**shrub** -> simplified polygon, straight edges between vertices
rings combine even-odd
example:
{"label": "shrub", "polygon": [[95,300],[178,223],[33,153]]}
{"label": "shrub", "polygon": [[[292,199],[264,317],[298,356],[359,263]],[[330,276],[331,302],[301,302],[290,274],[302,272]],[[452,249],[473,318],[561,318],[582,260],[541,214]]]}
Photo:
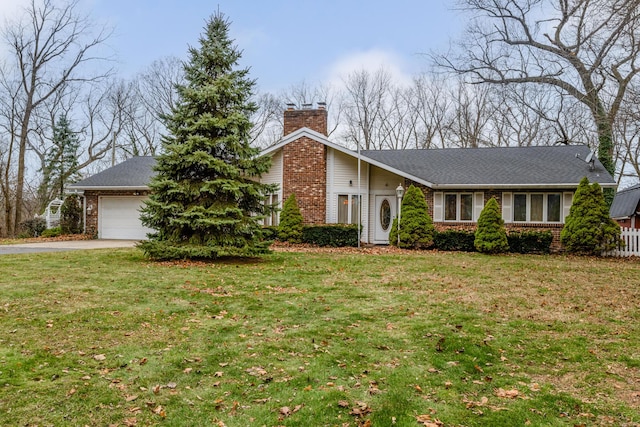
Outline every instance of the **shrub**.
{"label": "shrub", "polygon": [[523,254],[536,253],[549,254],[551,245],[553,238],[551,231],[511,231],[507,237],[508,242],[509,244],[510,252]]}
{"label": "shrub", "polygon": [[570,211],[561,234],[561,242],[568,252],[587,255],[599,255],[603,252],[614,248],[619,244],[621,231],[618,224],[610,218],[608,208],[601,188],[598,183],[589,184],[588,180],[585,176],[580,183],[576,191]]}
{"label": "shrub", "polygon": [[459,251],[474,252],[476,251],[474,243],[475,239],[475,232],[471,231],[457,230],[448,230],[441,232],[435,232],[434,237],[434,245],[438,250],[449,251]]}
{"label": "shrub", "polygon": [[278,238],[283,241],[287,241],[293,243],[298,243],[302,242],[303,228],[303,218],[300,212],[295,195],[296,194],[291,194],[284,203],[280,216],[280,222],[278,228]]}
{"label": "shrub", "polygon": [[495,198],[491,198],[487,203],[483,209],[478,220],[478,226],[475,235],[474,245],[478,252],[492,254],[507,252],[509,249],[506,230],[504,225],[504,221],[501,216],[499,206]]}
{"label": "shrub", "polygon": [[342,247],[357,247],[359,235],[357,225],[319,225],[317,226],[304,226],[303,231],[302,242],[319,246]]}
{"label": "shrub", "polygon": [[62,234],[62,232],[61,227],[56,227],[48,229],[47,229],[42,232],[41,237],[56,237]]}
{"label": "shrub", "polygon": [[[405,194],[401,205],[399,235],[400,233],[400,242],[399,247],[415,249],[426,248],[433,244],[434,228],[431,216],[429,214],[424,194],[420,188],[410,185]],[[392,225],[389,236],[390,244],[398,246],[398,223],[396,217]]]}
{"label": "shrub", "polygon": [[272,241],[277,239],[278,231],[278,227],[276,226],[263,226],[262,229],[262,237],[263,241]]}
{"label": "shrub", "polygon": [[81,205],[80,198],[76,195],[71,195],[66,197],[61,207],[61,212],[60,227],[62,231],[62,234],[81,234],[83,230],[82,206]]}
{"label": "shrub", "polygon": [[36,237],[40,236],[44,232],[46,228],[46,220],[42,217],[37,216],[33,218],[22,221],[19,226],[19,237],[23,238]]}

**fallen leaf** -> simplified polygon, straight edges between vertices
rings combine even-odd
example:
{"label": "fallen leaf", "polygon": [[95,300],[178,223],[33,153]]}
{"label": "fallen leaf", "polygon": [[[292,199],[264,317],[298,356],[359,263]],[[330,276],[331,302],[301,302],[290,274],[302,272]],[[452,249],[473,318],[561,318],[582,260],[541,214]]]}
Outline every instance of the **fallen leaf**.
{"label": "fallen leaf", "polygon": [[130,396],[126,396],[126,402],[130,402],[136,400],[138,397],[138,395],[128,395]]}
{"label": "fallen leaf", "polygon": [[192,372],[193,368],[185,368],[183,371],[183,373],[188,374]]}
{"label": "fallen leaf", "polygon": [[106,360],[106,356],[103,354],[98,354],[93,356],[93,358],[97,361],[102,361]]}
{"label": "fallen leaf", "polygon": [[499,388],[494,391],[494,394],[498,397],[503,398],[514,399],[519,396],[519,391],[515,389],[507,390],[501,389],[503,388]]}
{"label": "fallen leaf", "polygon": [[139,362],[140,365],[143,365],[147,363],[148,359],[145,357],[143,357]]}
{"label": "fallen leaf", "polygon": [[154,394],[159,394],[162,387],[161,385],[157,385],[153,387],[152,390]]}
{"label": "fallen leaf", "polygon": [[74,388],[70,389],[67,393],[66,396],[69,397],[75,394],[77,390]]}
{"label": "fallen leaf", "polygon": [[292,413],[291,409],[289,407],[285,406],[286,407],[282,407],[279,409],[279,413],[284,417],[287,417],[291,415]]}
{"label": "fallen leaf", "polygon": [[153,413],[160,416],[160,417],[164,418],[166,417],[166,413],[164,408],[160,405],[157,406],[157,407],[153,409]]}

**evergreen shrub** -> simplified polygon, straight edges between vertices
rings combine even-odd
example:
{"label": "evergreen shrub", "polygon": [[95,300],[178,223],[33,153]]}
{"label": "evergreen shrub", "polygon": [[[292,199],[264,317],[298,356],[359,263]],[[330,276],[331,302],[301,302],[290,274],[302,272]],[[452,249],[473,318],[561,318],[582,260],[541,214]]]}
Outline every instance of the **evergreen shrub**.
{"label": "evergreen shrub", "polygon": [[[428,212],[426,201],[424,194],[420,188],[410,185],[402,199],[400,217],[400,242],[399,247],[409,249],[418,249],[427,248],[433,245],[433,238],[435,230],[432,219]],[[390,245],[398,246],[398,223],[396,217],[392,224],[389,236]]]}
{"label": "evergreen shrub", "polygon": [[44,230],[41,234],[41,237],[56,237],[62,235],[62,231],[60,226]]}
{"label": "evergreen shrub", "polygon": [[502,253],[509,251],[509,247],[506,230],[504,224],[498,204],[495,198],[491,198],[487,203],[483,209],[478,220],[478,224],[475,236],[474,247],[481,253],[493,254]]}
{"label": "evergreen shrub", "polygon": [[305,226],[303,229],[302,242],[309,244],[326,247],[357,247],[359,235],[357,225],[319,225],[317,226]]}
{"label": "evergreen shrub", "polygon": [[303,238],[303,218],[299,209],[295,195],[296,194],[291,194],[285,201],[280,216],[280,222],[278,226],[278,239],[282,241],[287,241],[291,243],[301,243]]}
{"label": "evergreen shrub", "polygon": [[435,231],[434,238],[434,244],[436,249],[446,251],[459,251],[474,252],[476,251],[474,243],[475,239],[475,231],[455,230],[447,230],[440,232]]}
{"label": "evergreen shrub", "polygon": [[515,253],[528,254],[532,253],[539,254],[549,254],[553,237],[551,231],[511,231],[507,236],[510,252]]}
{"label": "evergreen shrub", "polygon": [[607,251],[617,247],[620,241],[620,226],[610,218],[608,206],[601,187],[598,183],[590,184],[586,176],[581,181],[574,195],[573,202],[561,233],[561,242],[566,250],[571,253],[587,255],[601,255],[603,251]]}

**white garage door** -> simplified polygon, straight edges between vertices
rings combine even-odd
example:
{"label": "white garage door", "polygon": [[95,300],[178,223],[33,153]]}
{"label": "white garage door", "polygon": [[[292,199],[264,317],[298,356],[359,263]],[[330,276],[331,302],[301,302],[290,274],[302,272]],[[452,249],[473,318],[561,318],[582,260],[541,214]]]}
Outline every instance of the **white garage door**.
{"label": "white garage door", "polygon": [[132,196],[124,197],[112,197],[102,196],[99,201],[99,238],[104,239],[118,239],[141,240],[146,239],[146,234],[153,231],[143,226],[139,218],[142,205],[145,198]]}

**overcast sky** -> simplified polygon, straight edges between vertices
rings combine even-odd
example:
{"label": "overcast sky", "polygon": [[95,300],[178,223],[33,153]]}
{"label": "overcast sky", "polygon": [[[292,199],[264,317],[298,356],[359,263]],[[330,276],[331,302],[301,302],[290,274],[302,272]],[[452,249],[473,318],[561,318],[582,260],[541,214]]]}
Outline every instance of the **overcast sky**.
{"label": "overcast sky", "polygon": [[[188,45],[196,46],[206,19],[218,9],[231,19],[231,36],[243,52],[242,65],[251,67],[251,77],[257,79],[260,91],[276,92],[304,81],[310,84],[327,83],[337,80],[354,70],[363,68],[376,69],[383,63],[398,79],[410,76],[426,68],[429,63],[424,54],[432,50],[446,50],[450,39],[459,35],[462,25],[460,16],[452,10],[453,0],[396,0],[391,2],[379,0],[358,1],[346,0],[80,0],[83,8],[95,22],[113,27],[115,32],[109,42],[118,58],[117,66],[123,77],[129,77],[147,67],[153,60],[168,56],[176,56],[185,60]],[[29,0],[0,0],[0,14],[11,19]]]}

